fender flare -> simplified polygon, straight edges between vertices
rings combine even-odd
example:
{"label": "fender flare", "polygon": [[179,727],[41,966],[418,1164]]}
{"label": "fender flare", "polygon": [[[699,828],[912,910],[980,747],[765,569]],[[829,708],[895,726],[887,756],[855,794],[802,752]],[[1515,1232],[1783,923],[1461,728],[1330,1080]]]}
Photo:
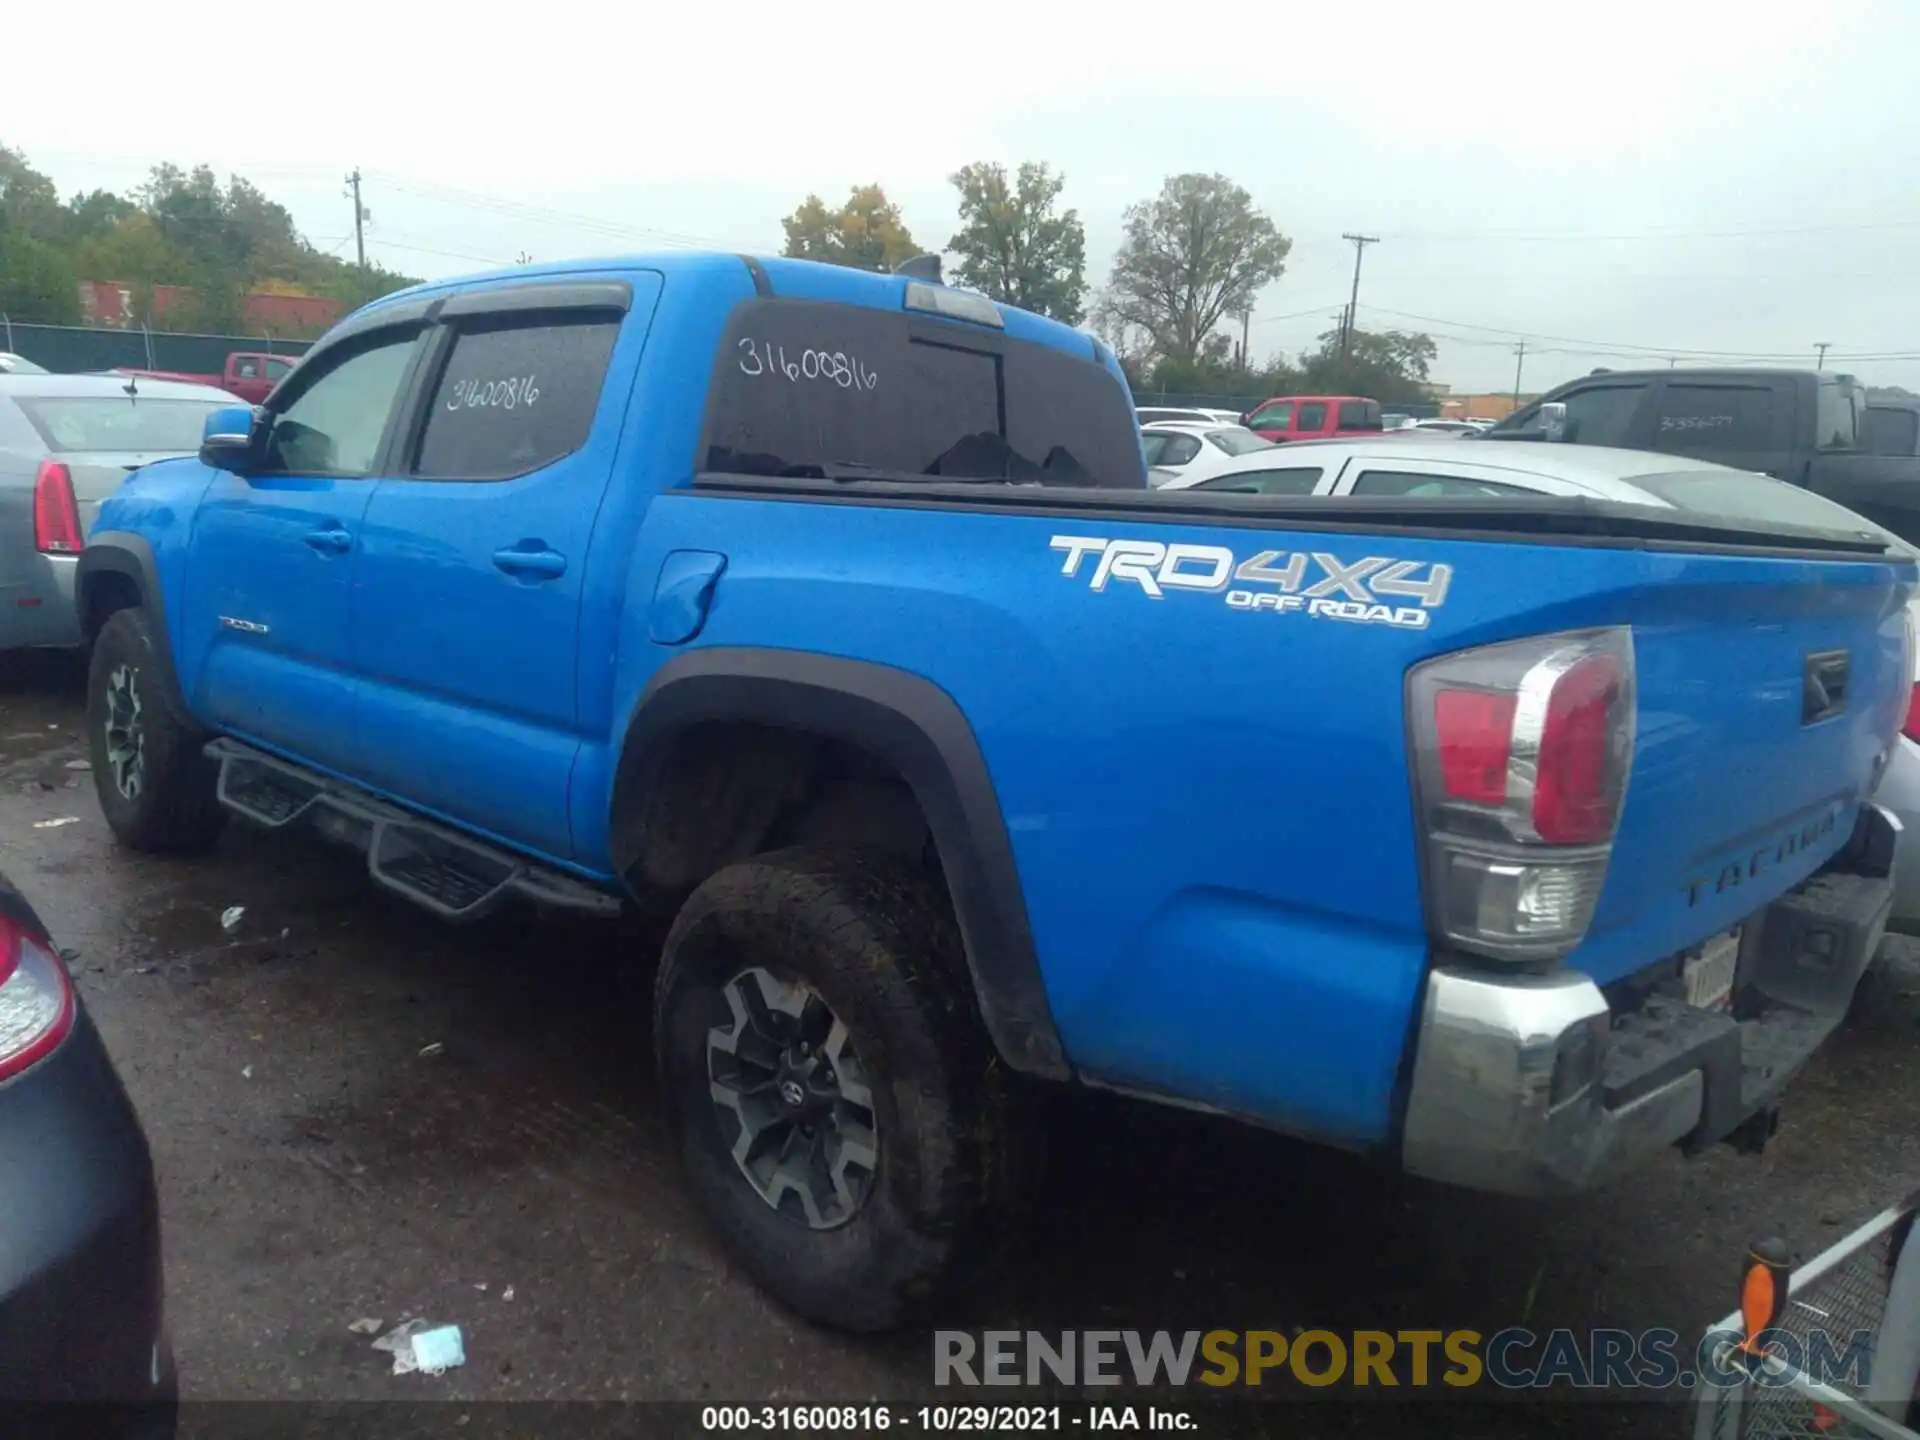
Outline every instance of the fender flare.
{"label": "fender flare", "polygon": [[[906,780],[926,817],[951,893],[982,1018],[1001,1059],[1016,1071],[1060,1080],[1072,1076],[1050,1011],[1016,864],[996,793],[973,730],[952,696],[924,677],[890,666],[809,652],[761,648],[713,647],[676,655],[651,676],[629,725],[613,789],[613,816],[645,813],[634,806],[662,781],[667,740],[688,727],[708,721],[754,722],[813,733],[858,745],[892,766]],[[641,836],[614,823],[615,868],[626,875],[641,853]]]}
{"label": "fender flare", "polygon": [[89,578],[110,572],[131,578],[141,597],[141,606],[148,614],[153,641],[163,663],[165,683],[178,714],[190,715],[171,652],[171,641],[158,567],[151,545],[142,535],[126,531],[95,531],[78,559],[75,573],[74,598],[84,632]]}

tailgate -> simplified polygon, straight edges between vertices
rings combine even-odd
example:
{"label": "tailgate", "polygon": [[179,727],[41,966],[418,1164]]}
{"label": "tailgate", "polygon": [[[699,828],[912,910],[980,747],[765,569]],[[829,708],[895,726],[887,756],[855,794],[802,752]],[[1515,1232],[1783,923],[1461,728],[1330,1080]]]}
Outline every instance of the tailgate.
{"label": "tailgate", "polygon": [[1910,685],[1904,638],[1912,568],[1892,563],[1702,556],[1622,599],[1633,633],[1638,688],[1637,735],[1626,801],[1595,923],[1570,962],[1604,984],[1737,924],[1820,867],[1849,837],[1858,805],[1872,792],[1903,718]]}

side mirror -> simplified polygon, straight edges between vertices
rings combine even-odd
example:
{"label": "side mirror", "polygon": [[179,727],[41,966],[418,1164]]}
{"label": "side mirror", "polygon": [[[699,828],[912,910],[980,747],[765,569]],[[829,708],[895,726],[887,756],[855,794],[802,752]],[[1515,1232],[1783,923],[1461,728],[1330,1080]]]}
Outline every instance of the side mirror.
{"label": "side mirror", "polygon": [[239,473],[252,455],[257,413],[251,406],[228,406],[214,411],[205,419],[199,457],[201,462],[209,467]]}
{"label": "side mirror", "polygon": [[1543,439],[1550,442],[1564,442],[1566,437],[1567,407],[1563,402],[1549,402],[1541,405],[1539,412]]}

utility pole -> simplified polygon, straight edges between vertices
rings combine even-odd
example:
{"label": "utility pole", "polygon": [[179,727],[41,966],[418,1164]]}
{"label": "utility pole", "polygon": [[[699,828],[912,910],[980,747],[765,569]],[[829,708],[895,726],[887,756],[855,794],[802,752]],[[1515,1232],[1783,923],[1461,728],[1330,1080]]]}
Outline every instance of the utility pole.
{"label": "utility pole", "polygon": [[1249,351],[1251,303],[1242,313],[1242,337],[1240,349],[1240,363],[1242,368],[1249,368]]}
{"label": "utility pole", "polygon": [[366,214],[361,198],[362,174],[356,169],[346,177],[346,183],[350,188],[349,193],[354,205],[354,229],[357,263],[363,275],[366,268],[364,245],[364,221]]}
{"label": "utility pole", "polygon": [[1363,253],[1366,246],[1378,242],[1379,237],[1344,232],[1342,238],[1354,244],[1356,253],[1350,302],[1341,334],[1341,354],[1344,362],[1350,352],[1353,333],[1357,326],[1357,297]]}
{"label": "utility pole", "polygon": [[1830,347],[1831,342],[1816,342],[1815,347],[1818,353],[1816,370],[1824,370],[1824,355]]}
{"label": "utility pole", "polygon": [[1523,338],[1516,346],[1516,367],[1512,398],[1514,407],[1517,411],[1520,405],[1522,371],[1526,346]]}

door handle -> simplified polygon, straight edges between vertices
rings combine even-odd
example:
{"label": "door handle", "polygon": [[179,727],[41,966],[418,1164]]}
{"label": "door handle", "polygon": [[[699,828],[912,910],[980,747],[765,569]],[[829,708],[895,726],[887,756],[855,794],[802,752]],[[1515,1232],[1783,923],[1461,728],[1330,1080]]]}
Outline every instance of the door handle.
{"label": "door handle", "polygon": [[337,555],[347,553],[352,547],[352,537],[344,528],[333,527],[310,531],[304,536],[305,542],[312,548],[320,553]]}
{"label": "door handle", "polygon": [[566,558],[558,552],[545,548],[508,548],[495,551],[492,561],[498,569],[510,575],[528,578],[551,578],[561,576],[566,570]]}

